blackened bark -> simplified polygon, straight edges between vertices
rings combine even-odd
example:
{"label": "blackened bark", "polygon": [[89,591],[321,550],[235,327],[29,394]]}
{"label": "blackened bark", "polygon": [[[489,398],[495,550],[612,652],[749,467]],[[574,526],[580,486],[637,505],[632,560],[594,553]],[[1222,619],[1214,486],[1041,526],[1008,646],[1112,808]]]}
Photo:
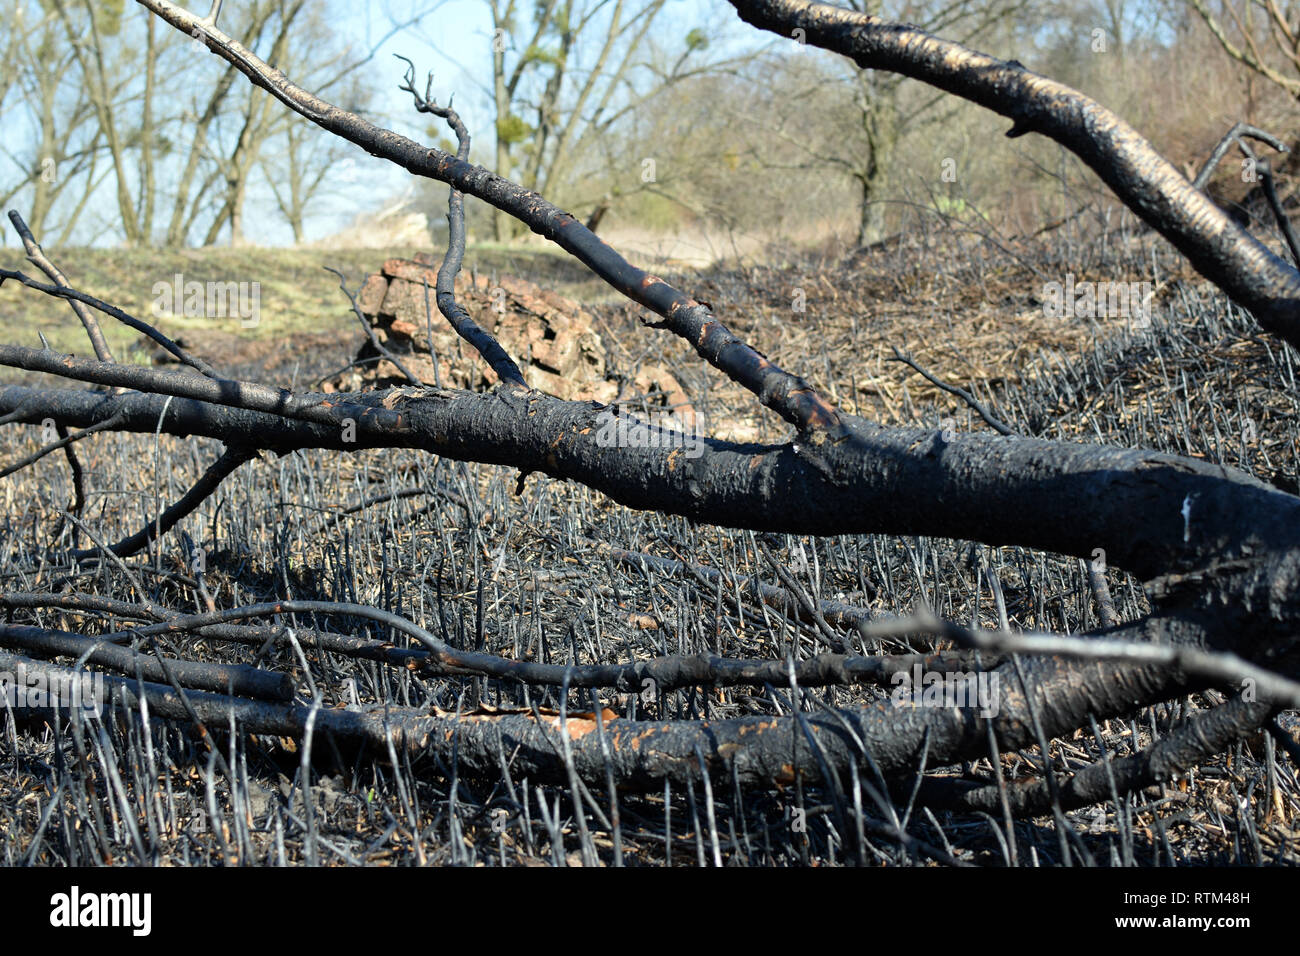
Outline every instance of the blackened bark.
{"label": "blackened bark", "polygon": [[[1090,559],[1100,547],[1107,563],[1147,579],[1193,570],[1209,561],[1260,561],[1268,553],[1286,552],[1300,536],[1300,500],[1234,469],[1158,452],[973,434],[945,441],[942,432],[915,428],[884,428],[850,417],[816,442],[753,446],[705,439],[697,459],[686,454],[676,433],[649,429],[662,447],[601,446],[601,406],[503,390],[486,394],[434,390],[325,396],[295,395],[244,383],[224,383],[191,375],[135,369],[160,379],[150,384],[177,393],[214,396],[208,401],[173,399],[163,417],[165,398],[142,393],[113,396],[85,391],[0,387],[0,412],[34,424],[50,416],[82,428],[119,414],[121,431],[165,433],[204,436],[279,452],[297,448],[359,449],[381,447],[418,447],[450,458],[503,465],[580,482],[630,507],[676,514],[719,526],[804,534],[878,533],[950,536],[997,545],[1018,545]],[[50,361],[65,374],[90,360]],[[278,412],[221,407],[211,400],[236,402]],[[354,441],[341,425],[348,417],[357,423]],[[114,379],[124,366],[106,366]]]}
{"label": "blackened bark", "polygon": [[[60,656],[75,659],[88,654],[86,661],[130,676],[140,675],[147,680],[160,682],[167,679],[163,666],[151,655],[68,632],[23,625],[0,625],[0,646],[18,649],[44,657]],[[168,658],[165,663],[182,687],[282,702],[294,699],[294,683],[289,674],[271,672],[250,666],[213,663],[202,663]]]}
{"label": "blackened bark", "polygon": [[[225,450],[205,471],[186,493],[138,531],[107,548],[110,552],[120,558],[138,553],[146,548],[153,540],[171,530],[179,522],[195,510],[218,489],[222,481],[246,462],[256,457],[256,451],[243,446],[234,446]],[[75,559],[87,559],[100,554],[100,548],[89,548],[72,552]]]}
{"label": "blackened bark", "polygon": [[[896,706],[891,703],[799,717],[755,717],[709,721],[626,721],[607,711],[598,723],[594,714],[571,714],[562,724],[558,714],[485,710],[456,714],[396,708],[320,708],[315,715],[315,732],[346,744],[372,746],[382,756],[390,739],[399,751],[457,762],[464,775],[492,779],[499,774],[502,749],[517,773],[538,781],[569,782],[558,733],[568,733],[574,771],[585,782],[604,786],[611,774],[617,785],[635,787],[699,778],[702,758],[710,773],[751,785],[824,780],[826,770],[847,782],[850,764],[862,765],[868,752],[885,777],[897,779],[916,773],[923,748],[931,768],[983,755],[989,723],[1005,748],[1016,749],[1035,743],[1028,708],[1032,706],[1048,736],[1074,730],[1092,714],[1101,719],[1129,714],[1148,704],[1194,689],[1184,678],[1161,667],[1109,669],[1098,664],[1044,659],[1022,662],[1028,695],[1021,693],[1007,664],[996,671],[1003,680],[1000,710],[996,717],[982,716],[977,708]],[[114,698],[135,709],[140,695],[147,696],[150,714],[179,722],[196,717],[213,729],[234,721],[246,732],[301,737],[312,708],[303,703],[277,704],[194,691],[182,697],[171,686],[105,676],[104,682]],[[12,671],[20,659],[0,651],[0,669]],[[75,672],[55,665],[41,665],[50,675],[69,677]],[[819,748],[814,754],[801,723]]]}
{"label": "blackened bark", "polygon": [[[1104,758],[1070,775],[1061,775],[1057,781],[1057,799],[1061,809],[1069,810],[1107,801],[1113,797],[1155,785],[1173,782],[1207,759],[1223,751],[1267,722],[1275,711],[1269,704],[1234,698],[1211,711],[1191,717],[1146,750],[1121,759]],[[928,780],[921,785],[917,798],[927,806],[966,811],[1000,812],[1002,804],[997,786],[962,780]],[[1019,816],[1050,812],[1054,796],[1045,778],[1010,780],[1005,785],[1010,812]]]}

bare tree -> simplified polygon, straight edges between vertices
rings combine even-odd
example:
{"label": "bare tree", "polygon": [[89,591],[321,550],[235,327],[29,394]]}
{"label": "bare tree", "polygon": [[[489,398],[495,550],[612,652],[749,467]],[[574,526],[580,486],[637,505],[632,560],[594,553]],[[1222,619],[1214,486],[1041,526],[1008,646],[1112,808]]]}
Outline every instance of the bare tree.
{"label": "bare tree", "polygon": [[[841,170],[856,186],[858,197],[857,243],[863,246],[882,237],[885,229],[886,198],[894,169],[899,165],[898,148],[901,139],[910,131],[918,131],[942,121],[942,97],[929,96],[905,105],[900,98],[901,75],[844,64],[848,69],[848,95],[838,111],[833,133],[816,143],[816,158]],[[963,43],[982,41],[1025,7],[1023,0],[999,0],[995,2],[923,2],[886,5],[885,0],[852,0],[849,7],[871,17],[885,16],[914,23],[923,31],[956,34]],[[793,39],[803,41],[798,33]]]}
{"label": "bare tree", "polygon": [[1300,6],[1288,0],[1265,0],[1261,3],[1250,0],[1225,0],[1213,5],[1205,0],[1184,0],[1207,27],[1226,54],[1234,60],[1274,84],[1294,99],[1300,99],[1300,19]]}
{"label": "bare tree", "polygon": [[0,104],[11,89],[22,93],[20,108],[39,132],[29,144],[11,141],[2,147],[22,174],[0,197],[4,202],[31,186],[30,217],[35,228],[44,232],[56,203],[65,195],[75,197],[74,211],[65,219],[65,238],[97,185],[96,168],[104,143],[91,102],[82,93],[83,81],[74,55],[63,42],[63,30],[55,11],[44,11],[37,15],[22,6],[11,12],[4,72],[0,76]]}
{"label": "bare tree", "polygon": [[[19,174],[4,177],[0,200],[30,192],[30,225],[39,235],[55,227],[47,218],[53,210],[66,238],[94,198],[111,198],[113,231],[133,246],[212,244],[221,237],[242,240],[244,207],[250,190],[265,184],[297,237],[301,237],[306,210],[329,182],[320,175],[338,155],[339,145],[318,130],[300,126],[290,132],[283,112],[273,108],[260,90],[236,85],[237,71],[226,67],[210,86],[187,89],[179,79],[194,68],[197,41],[160,28],[155,18],[126,18],[122,4],[104,0],[55,0],[45,5],[26,4],[5,15],[5,66],[0,72],[0,98],[31,124],[32,135],[11,137],[3,147]],[[240,42],[305,78],[321,92],[345,90],[350,107],[366,110],[369,92],[359,73],[375,52],[355,49],[321,12],[294,0],[235,0],[226,7],[227,16],[238,19]],[[262,152],[272,140],[289,152],[291,163],[261,164]],[[422,12],[412,8],[374,47]]]}
{"label": "bare tree", "polygon": [[[144,68],[142,124],[139,134],[139,180],[137,195],[132,195],[132,173],[129,153],[131,134],[119,115],[123,108],[123,94],[132,77],[124,62],[132,58],[124,49],[110,50],[103,37],[121,30],[121,9],[88,0],[74,6],[72,0],[52,0],[63,27],[67,43],[77,64],[86,95],[95,112],[113,168],[118,215],[129,246],[149,245],[149,223],[153,212],[154,190],[153,148],[156,141],[153,105],[157,88],[155,31],[148,28],[146,47],[141,61]],[[118,59],[113,63],[109,58],[115,53]]]}
{"label": "bare tree", "polygon": [[[708,44],[704,30],[689,30],[664,64],[652,48],[656,24],[661,22],[666,0],[595,2],[591,0],[543,0],[525,20],[517,0],[488,0],[493,24],[491,97],[495,116],[495,171],[543,195],[570,189],[576,180],[591,173],[584,163],[624,117],[685,80],[719,69],[723,62],[708,59],[703,52]],[[497,209],[493,221],[495,239],[508,238],[517,226],[508,215]],[[599,215],[592,214],[596,224],[621,190],[610,190],[595,202]]]}
{"label": "bare tree", "polygon": [[[722,774],[746,784],[805,779],[834,784],[868,767],[894,786],[926,768],[1038,744],[1090,721],[1209,688],[1228,689],[1226,703],[1177,727],[1146,751],[1007,792],[998,769],[996,784],[930,777],[911,790],[929,804],[1014,813],[1084,804],[1149,785],[1230,745],[1300,701],[1300,500],[1235,469],[1159,452],[1041,440],[1014,433],[980,408],[991,429],[972,435],[916,427],[888,428],[835,407],[810,384],[766,359],[723,325],[708,305],[630,263],[544,197],[468,162],[468,132],[452,110],[415,93],[416,107],[447,121],[458,140],[455,154],[416,143],[303,90],[211,22],[163,0],[138,1],[185,35],[195,35],[276,101],[371,154],[451,186],[449,250],[438,275],[436,305],[457,331],[493,367],[502,383],[489,393],[423,385],[326,397],[230,379],[145,324],[55,278],[51,284],[7,270],[0,277],[88,306],[151,336],[190,368],[180,371],[119,365],[14,345],[0,347],[0,363],[114,389],[115,392],[17,385],[0,388],[0,411],[10,423],[48,420],[81,430],[42,451],[63,447],[94,429],[196,435],[221,440],[227,447],[189,492],[132,537],[79,554],[118,561],[167,533],[259,450],[411,448],[582,483],[630,507],[681,515],[710,525],[820,535],[867,532],[942,536],[1028,547],[1122,567],[1143,582],[1152,612],[1081,637],[974,630],[921,613],[907,620],[863,622],[863,635],[942,635],[963,650],[927,658],[936,667],[977,665],[1005,688],[997,714],[975,706],[897,708],[886,705],[699,722],[645,721],[595,714],[383,712],[381,716],[213,693],[138,678],[112,681],[124,700],[146,699],[152,715],[220,724],[228,719],[253,732],[301,733],[311,726],[339,737],[452,757],[462,773],[495,776],[506,752],[532,777],[651,787],[663,780]],[[796,432],[775,446],[706,441],[698,459],[675,454],[670,441],[614,447],[600,441],[602,408],[560,400],[524,386],[510,355],[458,306],[452,283],[464,253],[463,196],[470,194],[507,213],[565,250],[683,340]],[[731,0],[742,19],[850,57],[859,67],[893,71],[973,101],[1013,120],[1010,135],[1045,134],[1078,154],[1118,196],[1267,329],[1290,345],[1300,344],[1300,272],[1236,225],[1123,121],[1084,96],[1014,62],[1002,62],[910,27],[802,0]],[[880,682],[913,658],[837,653],[798,661],[740,661],[675,655],[621,665],[551,665],[462,650],[393,613],[358,605],[296,600],[182,616],[159,608],[136,609],[158,623],[95,639],[105,644],[185,631],[266,639],[237,621],[295,611],[362,615],[387,623],[422,646],[413,651],[361,642],[351,652],[447,675],[478,674],[562,688]],[[105,600],[91,596],[43,596],[53,606]],[[1109,620],[1102,575],[1092,575],[1104,621]],[[67,641],[67,636],[18,633],[11,640]],[[808,600],[804,610],[815,620],[834,610]],[[131,660],[101,657],[104,668],[128,666]]]}

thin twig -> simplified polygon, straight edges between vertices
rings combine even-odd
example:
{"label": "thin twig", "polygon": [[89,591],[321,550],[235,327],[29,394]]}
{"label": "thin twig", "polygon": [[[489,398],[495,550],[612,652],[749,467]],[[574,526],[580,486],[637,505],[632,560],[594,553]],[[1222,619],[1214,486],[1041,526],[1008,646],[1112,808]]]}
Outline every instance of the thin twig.
{"label": "thin twig", "polygon": [[1004,436],[1013,436],[1015,432],[997,418],[969,392],[956,386],[946,383],[921,366],[909,355],[902,352],[895,346],[893,359],[908,366],[920,374],[932,384],[944,391],[959,397],[979,415],[991,427]]}
{"label": "thin twig", "polygon": [[[440,311],[455,331],[477,351],[494,371],[500,381],[527,388],[527,384],[518,366],[494,337],[474,321],[455,298],[454,284],[463,262],[466,245],[466,231],[463,194],[453,186],[449,192],[448,215],[449,238],[447,251],[436,278],[436,300]],[[457,159],[468,161],[471,137],[458,114],[450,105],[444,107],[437,105],[432,96],[432,72],[427,77],[425,95],[421,96],[414,88],[414,65],[408,58],[396,55],[408,64],[401,90],[411,93],[417,111],[444,118],[455,134],[458,142]]]}
{"label": "thin twig", "polygon": [[[109,550],[118,557],[126,557],[138,553],[196,509],[217,490],[223,480],[241,465],[257,456],[257,450],[241,445],[227,446],[219,458],[214,461],[189,490],[179,500],[162,512],[139,531],[110,546]],[[98,547],[73,552],[74,557],[80,561],[100,554]]]}
{"label": "thin twig", "polygon": [[[10,210],[8,214],[11,221],[22,241],[29,261],[43,272],[58,286],[70,288],[70,284],[65,275],[48,257],[33,235],[25,222],[16,210]],[[114,361],[111,351],[95,318],[82,302],[69,298],[69,303],[73,311],[81,322],[89,338],[96,357],[103,361],[110,362]]]}
{"label": "thin twig", "polygon": [[184,364],[193,368],[209,378],[220,379],[224,376],[203,360],[191,355],[170,338],[149,324],[98,298],[70,287],[43,283],[15,270],[0,269],[0,284],[9,279],[17,281],[27,287],[54,297],[85,303],[149,337]]}
{"label": "thin twig", "polygon": [[348,299],[355,316],[366,334],[372,347],[395,366],[407,379],[411,384],[417,387],[423,387],[425,383],[402,363],[400,359],[383,345],[378,338],[371,324],[363,314],[355,297],[347,287],[345,277],[341,271],[326,265],[325,270],[335,275],[339,281],[339,287]]}

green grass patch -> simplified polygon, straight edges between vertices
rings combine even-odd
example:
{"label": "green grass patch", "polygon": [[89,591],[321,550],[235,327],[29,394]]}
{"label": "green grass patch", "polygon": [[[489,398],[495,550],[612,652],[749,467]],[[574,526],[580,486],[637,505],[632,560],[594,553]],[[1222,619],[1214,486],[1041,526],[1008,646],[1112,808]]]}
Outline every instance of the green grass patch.
{"label": "green grass patch", "polygon": [[[306,333],[353,332],[357,322],[329,267],[342,271],[352,292],[388,258],[413,256],[417,250],[406,248],[380,249],[314,249],[208,248],[204,249],[82,249],[46,250],[52,260],[65,272],[71,285],[152,324],[170,336],[184,336],[187,330],[222,332],[251,339],[277,338]],[[469,246],[464,269],[524,277],[583,302],[605,301],[618,295],[562,251],[539,246],[486,243]],[[0,288],[0,331],[4,342],[40,347],[39,331],[59,351],[82,355],[91,354],[86,336],[67,303],[10,281]],[[247,329],[241,323],[236,302],[223,316],[154,313],[162,285],[173,287],[178,275],[183,283],[246,283],[245,296],[253,296],[251,284],[256,282],[261,321]],[[101,327],[118,361],[140,361],[147,350],[134,349],[143,337],[110,317],[100,316]],[[0,267],[19,270],[45,282],[45,277],[27,261],[20,248],[0,248]]]}

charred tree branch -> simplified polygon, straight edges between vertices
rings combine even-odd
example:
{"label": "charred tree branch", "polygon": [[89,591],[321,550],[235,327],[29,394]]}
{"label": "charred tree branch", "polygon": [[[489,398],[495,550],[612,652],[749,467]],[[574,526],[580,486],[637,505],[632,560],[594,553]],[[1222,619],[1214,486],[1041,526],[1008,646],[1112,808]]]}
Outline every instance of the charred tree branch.
{"label": "charred tree branch", "polygon": [[[70,284],[62,271],[48,258],[25,222],[16,210],[10,210],[8,216],[23,243],[29,261],[43,272],[57,285],[66,288],[70,288]],[[81,301],[69,299],[69,305],[85,329],[97,358],[106,362],[113,362],[113,357],[96,319]]]}
{"label": "charred tree branch", "polygon": [[[676,514],[719,526],[804,534],[880,533],[949,536],[996,545],[1019,545],[1088,559],[1101,547],[1109,564],[1148,579],[1198,568],[1209,561],[1260,563],[1266,555],[1286,554],[1300,534],[1300,501],[1240,471],[1163,453],[1053,442],[1030,438],[964,434],[949,442],[935,430],[880,427],[851,417],[816,444],[747,445],[707,439],[698,458],[687,457],[666,430],[653,447],[603,447],[598,440],[600,406],[542,395],[425,390],[418,398],[378,393],[316,396],[134,367],[108,366],[10,346],[0,348],[0,359],[25,352],[26,365],[114,384],[144,383],[178,397],[167,404],[160,395],[109,395],[71,390],[0,386],[0,412],[34,424],[48,417],[84,428],[120,413],[122,431],[167,433],[211,437],[233,444],[282,452],[299,448],[355,449],[410,446],[455,459],[497,464],[580,482],[630,507]],[[357,425],[352,441],[338,423],[348,417]]]}
{"label": "charred tree branch", "polygon": [[910,356],[895,348],[893,359],[910,367],[932,384],[944,391],[959,398],[980,416],[983,421],[1000,434],[1007,436],[1015,434],[1013,430],[998,419],[969,391],[945,382],[920,365]]}
{"label": "charred tree branch", "polygon": [[[448,212],[449,246],[436,278],[436,301],[440,311],[455,331],[477,351],[494,371],[501,382],[527,388],[522,372],[494,337],[476,323],[456,300],[454,288],[455,280],[461,269],[466,248],[466,231],[463,193],[453,186],[449,192]],[[467,162],[471,143],[469,133],[456,111],[449,105],[445,107],[438,106],[432,96],[432,73],[427,78],[425,95],[421,96],[414,88],[414,65],[404,57],[399,57],[409,65],[401,89],[410,93],[417,111],[444,119],[457,137],[457,160]]]}
{"label": "charred tree branch", "polygon": [[[141,676],[150,681],[167,681],[162,665],[155,657],[92,638],[67,632],[24,625],[0,625],[0,646],[18,649],[44,657],[69,657],[86,661],[129,676]],[[294,685],[289,675],[276,673],[249,666],[167,659],[166,664],[182,687],[275,701],[293,700]]]}
{"label": "charred tree branch", "polygon": [[[185,495],[137,532],[110,546],[108,550],[119,558],[133,555],[147,548],[152,541],[169,531],[178,523],[194,511],[217,490],[221,482],[241,465],[257,456],[257,450],[244,446],[230,446],[205,471]],[[82,560],[93,558],[101,552],[97,547],[72,552],[75,559]]]}
{"label": "charred tree branch", "polygon": [[[914,774],[918,755],[928,747],[930,765],[943,765],[983,755],[989,726],[1003,747],[1017,750],[1034,743],[1028,714],[1032,705],[1049,736],[1079,727],[1092,712],[1101,718],[1128,714],[1143,706],[1196,687],[1164,667],[1111,668],[1048,659],[1023,664],[1029,698],[1007,678],[998,715],[982,716],[977,708],[900,707],[885,703],[824,716],[756,717],[709,721],[636,721],[603,714],[598,732],[596,714],[568,714],[563,722],[569,743],[567,760],[556,751],[555,736],[561,729],[560,714],[506,711],[427,712],[390,707],[319,709],[299,703],[278,704],[195,691],[180,695],[174,687],[106,676],[102,679],[114,697],[137,709],[140,696],[147,698],[150,713],[164,719],[222,726],[233,720],[246,732],[302,737],[310,716],[317,732],[345,743],[370,746],[383,755],[391,742],[399,752],[457,762],[460,774],[495,780],[500,774],[500,750],[513,754],[512,770],[537,781],[569,782],[569,767],[584,783],[655,789],[665,780],[698,780],[704,772],[746,785],[824,781],[826,772],[847,780],[850,768],[870,760],[885,777],[898,780]],[[84,673],[46,664],[50,677],[84,677]],[[12,669],[19,659],[0,651],[0,667]],[[806,735],[818,744],[815,753]]]}
{"label": "charred tree branch", "polygon": [[421,387],[424,383],[407,368],[404,363],[385,346],[378,338],[370,322],[366,319],[359,306],[355,297],[347,287],[344,274],[339,270],[326,266],[325,269],[337,277],[339,281],[339,287],[349,301],[352,310],[373,348],[385,359],[392,363],[413,386]]}
{"label": "charred tree branch", "polygon": [[[1176,780],[1202,762],[1230,748],[1269,721],[1275,709],[1271,705],[1234,698],[1217,708],[1190,718],[1165,737],[1139,753],[1114,761],[1107,756],[1073,774],[1056,777],[1058,806],[1066,811],[1110,800],[1116,790],[1121,795]],[[922,786],[920,798],[926,805],[954,810],[996,812],[1002,804],[997,786],[972,782],[929,779]],[[1005,786],[1011,812],[1018,816],[1041,814],[1052,809],[1053,795],[1046,779],[1013,780]]]}
{"label": "charred tree branch", "polygon": [[[287,609],[282,604],[217,612],[217,617],[201,619],[166,609],[144,606],[91,594],[46,594],[31,592],[0,592],[1,607],[37,609],[52,608],[112,614],[126,618],[167,622],[169,636],[190,633],[259,647],[284,640],[288,631],[304,646],[415,670],[426,676],[499,676],[541,686],[562,686],[567,674],[569,686],[583,688],[612,688],[639,693],[646,691],[648,679],[658,693],[694,686],[784,686],[789,678],[789,662],[675,655],[619,665],[569,666],[540,665],[491,657],[492,668],[479,667],[473,658],[448,648],[449,664],[437,659],[430,649],[399,647],[390,642],[287,625],[256,626],[200,622],[204,620],[231,620],[259,614],[275,614]],[[794,662],[797,683],[807,687],[873,683],[892,686],[896,674],[911,675],[918,666],[925,671],[944,673],[977,670],[975,657],[964,651],[929,654],[905,654],[876,657],[825,655]],[[107,646],[144,632],[131,631],[97,638]],[[333,604],[335,614],[347,617],[356,607]]]}
{"label": "charred tree branch", "polygon": [[211,378],[220,379],[220,374],[203,360],[189,354],[175,342],[149,324],[98,298],[61,284],[55,285],[43,283],[15,270],[0,269],[0,286],[5,281],[11,279],[27,287],[51,296],[65,299],[71,302],[87,304],[147,336],[186,365]]}

